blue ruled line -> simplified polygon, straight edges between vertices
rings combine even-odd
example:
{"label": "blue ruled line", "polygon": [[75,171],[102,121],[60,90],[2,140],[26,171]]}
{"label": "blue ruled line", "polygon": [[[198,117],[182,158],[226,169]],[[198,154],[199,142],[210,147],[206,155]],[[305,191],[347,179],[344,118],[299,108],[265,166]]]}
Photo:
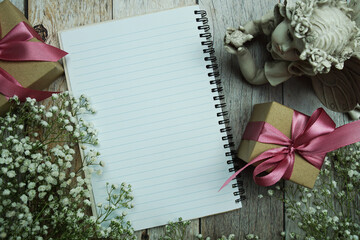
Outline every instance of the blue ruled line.
{"label": "blue ruled line", "polygon": [[[148,48],[153,47],[157,45],[162,45],[160,44],[168,43],[168,41],[164,41],[162,42],[158,42],[146,45],[138,46],[130,48],[122,49],[119,50],[114,52],[114,51],[107,53],[98,54],[98,55],[87,56],[84,58],[79,58],[75,60],[80,61],[88,60],[93,58],[104,57],[102,56],[112,55],[116,53],[121,53],[122,55],[125,51],[126,52],[136,49],[137,50],[143,48]],[[193,45],[194,44],[193,40],[190,44],[186,44],[185,46],[189,45]],[[181,40],[188,39],[194,39],[188,37]],[[167,49],[171,49],[175,47],[172,46]],[[174,44],[173,42],[172,44]]]}
{"label": "blue ruled line", "polygon": [[[137,41],[141,41],[145,40],[143,38],[137,39],[133,39],[126,41],[117,42],[113,44],[107,44],[104,46],[98,47],[91,49],[87,49],[75,52],[72,52],[72,54],[80,54],[85,52],[87,53],[90,51],[107,48],[108,47],[118,46],[123,45],[128,43],[132,43]],[[183,29],[176,31],[167,33],[167,35],[171,34],[184,32],[188,33],[188,29]],[[176,38],[177,40],[181,40],[191,38],[195,37],[194,36],[193,34],[189,36],[184,36],[180,38]],[[148,36],[147,35],[146,40],[148,40],[152,38],[164,36],[163,34],[159,34],[157,35],[152,36]],[[160,44],[168,42],[169,41],[165,41],[161,42],[157,42],[156,44]],[[137,47],[140,48],[145,46],[149,46],[150,45],[145,45],[141,46],[141,45]]]}
{"label": "blue ruled line", "polygon": [[[181,108],[173,109],[161,112],[156,112],[158,113],[152,114],[154,115],[158,115],[166,113],[170,113],[174,111],[177,111],[187,109],[197,108],[200,106],[207,105],[205,104],[197,104],[199,105],[194,105],[188,106]],[[147,115],[139,116],[138,116],[134,118],[119,120],[117,120],[114,122],[107,123],[106,125],[111,125],[111,124],[127,122],[133,120],[135,120],[141,118],[145,118],[151,116],[153,116],[152,115],[146,114]],[[187,125],[190,123],[199,122],[197,121],[206,120],[209,118],[202,118],[204,119],[189,122],[183,123],[185,124],[179,124],[175,126]],[[105,117],[98,118],[95,120],[99,120],[108,118],[119,114],[117,113],[110,115],[103,116]],[[132,111],[132,112],[136,112],[147,109],[149,108],[147,106],[146,108],[138,109]],[[195,97],[190,99],[185,99],[188,101],[190,101],[198,98],[199,97]],[[116,139],[117,138],[111,138],[113,139],[108,139],[102,140],[102,142],[105,141]],[[126,138],[127,135],[123,136],[122,134],[122,137]],[[180,115],[177,116],[179,117],[186,116],[184,115],[178,116]],[[169,105],[174,104],[172,103],[168,103]],[[152,129],[150,132],[151,132],[154,130]],[[106,132],[101,132],[104,133],[108,133]],[[187,116],[189,115],[187,114],[185,115]],[[160,129],[155,129],[158,130]]]}
{"label": "blue ruled line", "polygon": [[[165,49],[157,50],[145,53],[141,53],[136,55],[126,56],[126,59],[130,59],[136,57],[138,57],[146,55],[155,53],[165,51],[167,51],[172,48],[167,48]],[[86,68],[90,66],[99,65],[104,63],[108,63],[109,61],[110,60],[105,60],[107,61],[97,62],[93,64],[87,64],[83,66],[80,65],[80,67],[74,67],[74,69]],[[111,60],[114,62],[115,62],[123,59],[124,58],[120,58],[116,59]],[[181,47],[187,46],[189,45],[193,45],[193,43],[189,43],[191,44],[188,44],[180,46]],[[166,55],[165,57],[167,57]]]}
{"label": "blue ruled line", "polygon": [[[154,31],[152,30],[160,29],[164,28],[169,27],[173,28],[174,26],[179,25],[185,24],[193,22],[194,21],[188,21],[186,22],[176,23],[168,25],[158,26],[160,27],[150,28],[145,30],[137,31],[139,30],[129,33],[125,33],[127,34],[122,33],[118,35],[113,36],[104,38],[101,38],[94,40],[86,42],[83,42],[75,44],[69,45],[71,47],[76,46],[83,45],[96,42],[112,39],[121,37],[129,35],[131,35],[133,36],[134,34],[141,33],[149,31]],[[115,19],[114,23],[116,21]]]}
{"label": "blue ruled line", "polygon": [[[190,114],[185,114],[183,115],[178,115],[175,117],[173,117],[156,121],[154,122],[148,122],[145,124],[139,124],[134,126],[128,127],[130,126],[126,126],[126,128],[121,128],[110,130],[112,131],[101,132],[101,134],[109,133],[113,133],[117,131],[121,131],[125,129],[135,128],[148,125],[151,125],[155,123],[166,122],[166,121],[178,119],[184,117],[188,117],[189,115]],[[208,113],[208,110],[204,111],[198,112],[196,113],[199,114],[199,115],[204,113]]]}
{"label": "blue ruled line", "polygon": [[[170,149],[165,151],[153,153],[151,154],[147,154],[147,156],[151,156],[159,154],[161,154],[174,151],[178,150],[183,149],[194,147],[194,144],[191,144],[193,145],[178,147],[180,148]],[[195,147],[196,146],[206,145],[214,142],[213,140],[211,141],[206,142],[200,143],[202,144],[196,143]],[[111,157],[112,156],[120,154],[118,153],[113,153],[115,154],[101,155],[101,156],[105,158]]]}
{"label": "blue ruled line", "polygon": [[[164,205],[161,206],[157,208],[147,209],[149,210],[137,211],[137,212],[132,214],[134,217],[134,215],[138,215],[140,213],[148,212],[153,210],[156,209],[160,209],[165,207],[169,207],[181,204],[194,202],[199,201],[205,199],[206,199],[210,196],[208,196],[204,197],[195,199],[190,199],[192,200],[182,202],[178,202],[174,204],[164,206]],[[183,208],[182,210],[164,214],[153,216],[146,218],[142,217],[139,219],[132,220],[132,221],[136,221],[150,219],[165,215],[172,214],[185,211],[184,210]],[[217,204],[223,203],[223,201],[219,201],[221,202],[213,203],[212,203],[208,205],[201,205],[201,207],[210,206]],[[226,192],[219,194],[221,193],[216,194],[216,196],[222,196],[230,194],[228,193],[230,192]],[[199,206],[196,206],[198,207],[184,209],[188,211],[189,211],[193,209],[199,208]],[[204,191],[200,191],[198,192],[202,192]]]}
{"label": "blue ruled line", "polygon": [[[152,137],[154,138],[143,139],[131,142],[122,143],[117,145],[113,145],[110,147],[101,148],[104,150],[107,149],[110,149],[117,146],[123,146],[130,145],[142,142],[156,139],[160,138],[167,137],[179,134],[182,134],[188,132],[192,132],[196,130],[205,129],[209,128],[214,126],[215,125],[210,125],[212,126],[209,126],[193,129],[188,130],[174,133],[172,134],[168,134],[160,136]],[[188,137],[184,139],[181,139],[178,141],[184,141],[182,140],[193,139]],[[199,136],[196,136],[192,138],[196,138]],[[207,136],[208,136],[208,134],[204,135]],[[174,143],[174,141],[173,140],[173,142],[170,143]],[[176,141],[175,142],[179,142],[177,141]],[[154,146],[149,146],[152,147]],[[211,135],[213,135],[212,133]]]}

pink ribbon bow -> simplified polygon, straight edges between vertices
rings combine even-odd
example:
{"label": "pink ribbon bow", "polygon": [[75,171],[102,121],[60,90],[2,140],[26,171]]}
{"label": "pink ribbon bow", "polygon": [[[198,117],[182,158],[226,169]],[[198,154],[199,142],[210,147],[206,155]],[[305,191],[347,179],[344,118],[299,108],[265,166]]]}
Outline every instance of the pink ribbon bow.
{"label": "pink ribbon bow", "polygon": [[[322,108],[318,108],[310,117],[294,110],[291,129],[291,140],[280,131],[267,122],[249,122],[244,132],[243,139],[256,141],[264,143],[281,145],[279,147],[268,150],[260,154],[242,168],[232,175],[223,185],[220,190],[224,187],[242,171],[247,167],[255,163],[259,163],[255,168],[253,174],[253,179],[258,185],[265,186],[269,186],[274,184],[282,178],[286,179],[290,179],[293,169],[295,158],[295,153],[299,154],[307,161],[320,170],[326,153],[347,145],[360,141],[360,121],[355,121],[337,128],[332,120]],[[259,177],[257,175],[268,171],[267,175]]]}
{"label": "pink ribbon bow", "polygon": [[[34,29],[24,22],[20,22],[0,40],[0,60],[9,61],[50,61],[55,62],[57,61],[67,54],[67,53],[59,49],[44,43],[40,37],[35,31]],[[35,98],[38,101],[42,100],[51,96],[54,92],[39,91],[22,87],[20,83],[3,69],[0,68],[0,93],[8,98],[17,95],[21,101],[25,101],[27,97]],[[36,38],[42,42],[29,42],[31,38]]]}

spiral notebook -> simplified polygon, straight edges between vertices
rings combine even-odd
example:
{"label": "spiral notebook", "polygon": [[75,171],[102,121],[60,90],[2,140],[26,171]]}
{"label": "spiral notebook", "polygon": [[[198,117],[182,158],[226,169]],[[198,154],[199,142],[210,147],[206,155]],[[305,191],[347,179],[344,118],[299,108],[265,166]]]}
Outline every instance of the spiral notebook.
{"label": "spiral notebook", "polygon": [[91,179],[95,203],[104,202],[107,195],[105,186],[106,182],[117,184],[124,182],[132,185],[135,207],[128,211],[127,218],[137,230],[163,225],[180,217],[184,219],[193,219],[241,208],[238,181],[219,192],[219,188],[232,175],[229,171],[233,162],[231,136],[222,95],[219,76],[205,11],[200,11],[198,6],[189,6],[135,17],[101,23],[64,31],[59,34],[62,49],[70,53],[65,58],[65,68],[69,87],[76,97],[83,93],[89,97],[97,113],[89,119],[98,130],[100,159],[106,163],[101,176],[94,174]]}

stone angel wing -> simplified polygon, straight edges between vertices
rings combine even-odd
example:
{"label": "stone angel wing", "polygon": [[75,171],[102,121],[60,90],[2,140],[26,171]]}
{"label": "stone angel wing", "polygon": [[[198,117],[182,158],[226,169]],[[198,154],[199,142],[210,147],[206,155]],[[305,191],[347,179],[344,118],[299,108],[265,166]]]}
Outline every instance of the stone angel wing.
{"label": "stone angel wing", "polygon": [[[341,70],[334,68],[327,74],[321,74],[311,77],[314,90],[321,102],[328,108],[334,111],[341,112],[347,112],[353,110],[360,102],[360,45],[356,50],[356,54],[344,63],[344,68]],[[353,14],[352,18],[356,23],[359,28],[360,26],[360,2],[357,0],[350,0],[349,5],[353,10]]]}
{"label": "stone angel wing", "polygon": [[318,74],[311,77],[314,90],[316,94],[319,99],[325,106],[331,110],[338,112],[347,112],[353,110],[360,102],[360,60],[356,57],[352,57],[344,63],[344,67],[342,71],[334,68],[327,74]]}

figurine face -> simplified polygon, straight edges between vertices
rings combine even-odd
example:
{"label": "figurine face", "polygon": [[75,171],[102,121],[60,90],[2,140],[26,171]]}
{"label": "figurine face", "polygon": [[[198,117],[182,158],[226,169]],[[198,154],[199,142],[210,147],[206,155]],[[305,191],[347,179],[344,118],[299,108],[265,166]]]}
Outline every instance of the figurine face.
{"label": "figurine face", "polygon": [[283,59],[287,61],[296,61],[300,59],[299,57],[301,53],[304,49],[305,48],[303,42],[299,39],[294,36],[293,31],[288,20],[283,20],[275,29],[271,37],[272,46],[272,50],[277,54]]}

